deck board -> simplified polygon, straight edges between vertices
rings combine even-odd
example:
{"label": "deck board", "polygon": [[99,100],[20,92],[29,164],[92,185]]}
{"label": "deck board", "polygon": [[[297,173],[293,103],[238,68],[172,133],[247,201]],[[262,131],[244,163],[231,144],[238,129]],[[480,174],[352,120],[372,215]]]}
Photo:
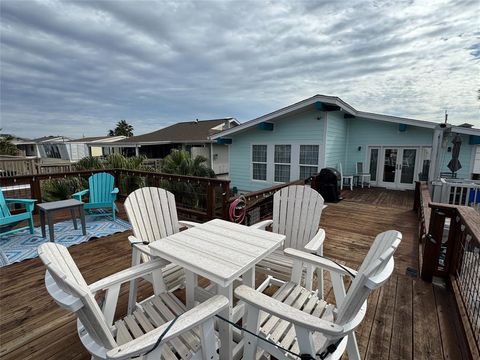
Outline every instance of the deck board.
{"label": "deck board", "polygon": [[[370,359],[394,359],[465,358],[459,333],[447,325],[453,323],[451,312],[446,310],[451,304],[447,290],[438,290],[431,285],[405,275],[407,268],[418,270],[418,247],[416,241],[417,220],[412,209],[413,193],[382,190],[373,188],[343,191],[344,200],[336,204],[329,204],[322,216],[321,226],[326,229],[325,255],[355,268],[359,266],[377,233],[394,228],[402,232],[403,240],[396,254],[395,273],[386,285],[372,294],[369,299],[367,313],[363,322],[357,330],[357,337],[362,357]],[[0,359],[86,359],[90,358],[80,342],[76,330],[74,317],[58,307],[47,293],[44,284],[44,268],[38,258],[11,265],[0,270]],[[131,250],[127,240],[128,232],[122,233],[72,246],[69,250],[88,283],[92,282],[128,267],[130,263]],[[126,311],[128,286],[122,286],[117,314]],[[142,283],[139,288],[140,297],[148,295],[151,290],[148,284]],[[122,205],[120,216],[125,217]]]}

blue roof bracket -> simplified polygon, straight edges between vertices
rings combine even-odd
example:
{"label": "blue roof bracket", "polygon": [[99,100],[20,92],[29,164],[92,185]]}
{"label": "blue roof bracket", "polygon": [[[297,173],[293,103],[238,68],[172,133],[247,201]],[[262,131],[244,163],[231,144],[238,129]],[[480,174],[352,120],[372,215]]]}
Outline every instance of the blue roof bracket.
{"label": "blue roof bracket", "polygon": [[228,138],[218,138],[217,140],[216,138],[216,143],[219,144],[225,145],[230,144],[232,144],[232,139]]}
{"label": "blue roof bracket", "polygon": [[257,125],[258,129],[268,131],[273,131],[274,129],[274,124],[272,123],[266,122],[262,122]]}

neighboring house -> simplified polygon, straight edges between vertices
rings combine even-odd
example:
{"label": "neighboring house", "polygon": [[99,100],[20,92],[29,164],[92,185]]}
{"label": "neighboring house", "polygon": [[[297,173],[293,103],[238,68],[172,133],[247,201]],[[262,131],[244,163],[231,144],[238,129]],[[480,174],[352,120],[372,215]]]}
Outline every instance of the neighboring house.
{"label": "neighboring house", "polygon": [[214,141],[209,139],[211,135],[236,126],[240,123],[234,118],[224,118],[221,119],[181,122],[153,132],[141,135],[131,137],[109,144],[101,144],[113,149],[118,148],[126,155],[143,155],[150,159],[162,159],[170,153],[172,149],[183,149],[188,151],[194,156],[201,155],[207,158],[207,162],[217,175],[224,175],[228,173],[228,146],[222,144],[218,144]]}
{"label": "neighboring house", "polygon": [[474,172],[480,172],[478,165],[480,154],[480,130],[476,129],[359,111],[337,97],[316,95],[302,101],[252,120],[212,136],[211,139],[223,144],[229,144],[230,178],[234,187],[241,191],[252,191],[316,174],[321,168],[342,166],[344,175],[355,174],[357,161],[364,163],[364,171],[370,172],[373,185],[397,189],[413,189],[414,183],[419,177],[433,179],[441,173],[451,171],[446,167],[451,157],[452,141],[456,133],[460,135],[462,142],[459,160],[463,167],[457,173],[458,178],[470,178],[476,176]]}
{"label": "neighboring house", "polygon": [[107,155],[104,145],[125,139],[125,136],[102,136],[100,137],[85,137],[68,141],[67,146],[67,150],[71,161],[77,161],[84,157],[89,156],[95,156],[95,157]]}
{"label": "neighboring house", "polygon": [[29,157],[32,156],[40,158],[60,159],[65,160],[69,160],[69,155],[66,144],[71,139],[61,136],[47,136],[34,139],[15,138],[12,142],[19,149],[20,155]]}

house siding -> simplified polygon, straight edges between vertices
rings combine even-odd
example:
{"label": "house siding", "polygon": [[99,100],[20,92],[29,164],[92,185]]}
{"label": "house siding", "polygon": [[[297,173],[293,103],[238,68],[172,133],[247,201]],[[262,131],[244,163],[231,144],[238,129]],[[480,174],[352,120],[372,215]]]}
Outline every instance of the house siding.
{"label": "house siding", "polygon": [[[273,131],[261,130],[255,127],[240,133],[232,135],[232,144],[230,145],[229,158],[231,186],[236,187],[240,191],[253,191],[258,190],[278,184],[273,181],[273,151],[271,151],[274,145],[291,144],[296,146],[301,145],[319,145],[319,168],[323,164],[324,156],[323,151],[324,119],[317,120],[320,112],[312,110],[273,121],[274,125]],[[252,180],[251,151],[252,144],[266,144],[269,148],[267,158],[267,181],[262,181]],[[297,171],[293,171],[294,167],[298,167],[298,154],[292,150],[291,167],[291,180],[296,180],[292,177]]]}
{"label": "house siding", "polygon": [[345,166],[345,156],[347,140],[348,122],[343,116],[344,112],[331,112],[327,114],[327,131],[325,153],[325,166],[337,168],[339,163],[342,163],[342,166]]}
{"label": "house siding", "polygon": [[386,122],[377,121],[360,118],[348,119],[349,126],[348,135],[348,141],[346,157],[346,165],[343,172],[353,174],[356,172],[356,162],[363,162],[365,165],[365,169],[368,169],[367,163],[368,155],[368,146],[432,146],[433,136],[433,130],[431,129],[408,125],[405,131],[399,131],[399,124]]}

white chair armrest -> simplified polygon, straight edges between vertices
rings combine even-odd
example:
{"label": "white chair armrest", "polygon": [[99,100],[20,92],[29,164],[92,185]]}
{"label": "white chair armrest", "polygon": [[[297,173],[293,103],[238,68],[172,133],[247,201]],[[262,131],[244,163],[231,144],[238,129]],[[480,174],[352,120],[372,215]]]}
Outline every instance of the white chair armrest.
{"label": "white chair armrest", "polygon": [[151,257],[153,257],[154,256],[151,251],[149,247],[149,245],[143,244],[144,243],[133,236],[129,236],[128,239],[132,247],[134,247],[141,252]]}
{"label": "white chair armrest", "polygon": [[244,302],[294,324],[309,330],[320,332],[328,336],[333,337],[341,335],[344,331],[343,327],[328,321],[318,318],[300,310],[296,309],[277,300],[244,285],[240,285],[235,291],[235,295]]}
{"label": "white chair armrest", "polygon": [[200,225],[200,223],[189,221],[178,221],[179,227],[184,227],[191,228]]}
{"label": "white chair armrest", "polygon": [[[227,298],[223,296],[217,295],[194,308],[181,315],[178,319],[172,326],[161,342],[162,345],[183,333],[188,331],[208,320],[226,308],[229,303]],[[115,348],[107,352],[107,358],[119,360],[132,358],[146,353],[153,347],[160,336],[166,329],[170,325],[170,321],[158,328],[143,335],[136,339]]]}
{"label": "white chair armrest", "polygon": [[259,222],[255,224],[248,226],[251,228],[259,229],[264,230],[273,223],[273,220],[265,220],[260,222]]}
{"label": "white chair armrest", "polygon": [[[283,251],[286,255],[296,260],[300,260],[301,261],[323,269],[328,271],[337,273],[343,275],[351,276],[350,273],[356,275],[358,272],[346,266],[339,266],[331,260],[298,250],[292,248],[288,248]],[[345,270],[346,268],[349,272],[348,272]]]}
{"label": "white chair armrest", "polygon": [[317,233],[312,239],[312,240],[307,243],[304,248],[306,251],[317,253],[321,248],[324,242],[325,238],[325,230],[320,228]]}
{"label": "white chair armrest", "polygon": [[105,290],[115,285],[124,283],[146,275],[153,272],[155,270],[161,269],[165,265],[165,261],[161,259],[156,259],[134,266],[119,272],[97,281],[89,285],[89,289],[94,293],[100,290]]}

